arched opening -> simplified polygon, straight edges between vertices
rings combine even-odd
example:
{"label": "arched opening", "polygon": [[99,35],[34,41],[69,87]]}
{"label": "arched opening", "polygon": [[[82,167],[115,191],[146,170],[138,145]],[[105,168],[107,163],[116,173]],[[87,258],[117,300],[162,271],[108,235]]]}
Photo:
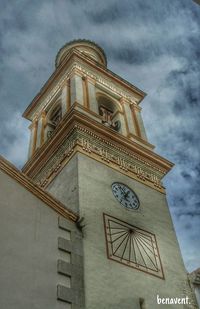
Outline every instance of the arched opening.
{"label": "arched opening", "polygon": [[62,117],[62,113],[61,106],[59,105],[51,112],[50,117],[49,119],[53,126],[56,127],[60,121]]}
{"label": "arched opening", "polygon": [[49,111],[48,115],[47,119],[48,118],[47,122],[48,126],[47,134],[47,138],[50,138],[52,135],[54,131],[58,125],[62,118],[62,111],[61,104],[57,104],[55,108],[54,106],[54,109]]}
{"label": "arched opening", "polygon": [[108,97],[100,94],[97,97],[98,106],[99,114],[100,115],[102,119],[102,123],[106,126],[111,128],[118,132],[120,131],[121,124],[119,119],[118,118],[118,114],[119,108],[118,104]]}

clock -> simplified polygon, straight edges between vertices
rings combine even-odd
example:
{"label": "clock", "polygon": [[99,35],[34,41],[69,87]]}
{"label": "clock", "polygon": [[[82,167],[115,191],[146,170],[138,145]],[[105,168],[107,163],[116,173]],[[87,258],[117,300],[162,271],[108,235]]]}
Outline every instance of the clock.
{"label": "clock", "polygon": [[131,210],[135,210],[139,208],[140,204],[139,200],[137,196],[134,191],[129,188],[129,187],[122,183],[120,183],[116,182],[112,184],[112,190],[113,194],[120,204],[127,209]]}

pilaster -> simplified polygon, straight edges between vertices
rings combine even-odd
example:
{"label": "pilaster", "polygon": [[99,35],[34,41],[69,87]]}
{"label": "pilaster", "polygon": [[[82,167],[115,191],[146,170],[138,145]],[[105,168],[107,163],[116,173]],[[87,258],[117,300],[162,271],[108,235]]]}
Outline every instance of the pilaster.
{"label": "pilaster", "polygon": [[131,111],[129,106],[129,102],[123,98],[120,101],[122,105],[124,112],[125,121],[126,125],[127,137],[129,134],[133,134],[136,135],[136,131],[135,128],[131,114]]}
{"label": "pilaster", "polygon": [[145,129],[142,117],[141,116],[141,108],[135,104],[131,104],[131,109],[133,117],[133,118],[135,121],[135,122],[136,127],[137,135],[146,141],[147,141],[147,138]]}
{"label": "pilaster", "polygon": [[44,143],[45,139],[45,133],[46,119],[46,113],[44,110],[41,115],[42,128],[41,129],[41,138],[40,136],[41,141],[41,145]]}
{"label": "pilaster", "polygon": [[68,89],[67,84],[65,84],[62,89],[61,99],[62,109],[62,116],[66,113],[68,108],[67,109],[68,105],[67,107],[67,101]]}
{"label": "pilaster", "polygon": [[35,147],[36,149],[40,147],[41,143],[41,137],[42,133],[43,121],[41,114],[38,120],[37,133],[36,143],[36,147]]}
{"label": "pilaster", "polygon": [[71,106],[71,82],[70,77],[67,81],[67,112],[70,108]]}
{"label": "pilaster", "polygon": [[37,131],[37,119],[34,119],[33,122],[29,128],[31,130],[30,141],[29,145],[28,158],[30,158],[34,152],[36,147]]}
{"label": "pilaster", "polygon": [[76,73],[72,76],[71,81],[71,105],[75,104],[73,103],[78,103],[82,105],[84,105],[84,99],[83,88],[82,77]]}
{"label": "pilaster", "polygon": [[90,108],[88,92],[88,78],[84,76],[82,78],[83,89],[84,103],[84,107],[88,109]]}
{"label": "pilaster", "polygon": [[88,78],[88,95],[90,110],[95,113],[98,114],[99,114],[98,107],[98,105],[96,97],[96,90],[95,85],[93,81],[93,80]]}

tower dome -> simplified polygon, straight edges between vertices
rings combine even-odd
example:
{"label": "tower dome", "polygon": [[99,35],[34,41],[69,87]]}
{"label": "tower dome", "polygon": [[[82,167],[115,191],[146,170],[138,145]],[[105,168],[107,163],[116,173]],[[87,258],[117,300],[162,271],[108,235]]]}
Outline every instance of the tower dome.
{"label": "tower dome", "polygon": [[88,40],[82,39],[77,39],[79,40],[74,40],[67,43],[58,51],[55,61],[55,66],[57,67],[61,64],[64,59],[69,53],[71,50],[72,49],[77,49],[82,53],[87,56],[91,58],[100,64],[104,66],[107,66],[107,61],[105,53],[103,49],[98,45],[94,42]]}

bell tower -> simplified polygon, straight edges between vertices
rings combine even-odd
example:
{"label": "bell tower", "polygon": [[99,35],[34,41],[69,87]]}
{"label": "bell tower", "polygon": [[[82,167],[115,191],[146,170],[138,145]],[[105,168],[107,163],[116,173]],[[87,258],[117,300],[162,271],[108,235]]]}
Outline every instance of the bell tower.
{"label": "bell tower", "polygon": [[[80,218],[76,225],[81,234],[81,239],[75,249],[80,252],[82,267],[77,273],[81,278],[74,287],[75,296],[71,297],[70,289],[58,288],[58,299],[68,304],[69,308],[80,308],[147,309],[158,308],[157,295],[162,298],[184,297],[189,289],[186,274],[166,200],[165,189],[162,184],[162,179],[172,167],[172,163],[154,152],[154,146],[148,142],[141,115],[140,103],[145,98],[145,93],[108,69],[106,56],[103,50],[96,43],[86,40],[77,40],[68,43],[61,48],[56,57],[54,72],[22,115],[31,121],[30,133],[29,158],[22,171],[39,186],[52,194],[68,208],[77,213]],[[196,308],[183,303],[179,308]],[[176,308],[175,304],[170,308]]]}

